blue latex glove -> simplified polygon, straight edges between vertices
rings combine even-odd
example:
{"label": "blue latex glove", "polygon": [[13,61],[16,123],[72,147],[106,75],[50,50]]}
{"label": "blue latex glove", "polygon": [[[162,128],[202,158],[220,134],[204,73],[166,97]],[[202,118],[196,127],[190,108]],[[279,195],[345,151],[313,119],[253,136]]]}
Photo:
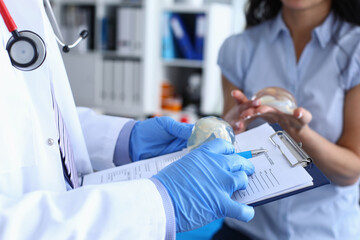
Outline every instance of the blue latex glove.
{"label": "blue latex glove", "polygon": [[248,181],[248,175],[254,174],[254,165],[248,160],[237,155],[233,146],[228,142],[222,139],[217,139],[208,142],[186,155],[181,159],[171,164],[152,177],[157,179],[165,186],[172,200],[174,208],[176,221],[176,231],[179,232],[187,231],[201,227],[217,219],[225,217],[229,217],[244,221],[248,221],[252,219],[254,215],[254,211],[253,207],[241,204],[231,199],[232,194],[237,190],[246,188]]}
{"label": "blue latex glove", "polygon": [[157,117],[141,121],[136,123],[133,128],[131,133],[129,150],[132,160],[136,161],[153,157],[169,153],[175,152],[181,150],[186,147],[187,141],[191,134],[193,126],[192,124],[181,123],[176,121],[169,117]]}

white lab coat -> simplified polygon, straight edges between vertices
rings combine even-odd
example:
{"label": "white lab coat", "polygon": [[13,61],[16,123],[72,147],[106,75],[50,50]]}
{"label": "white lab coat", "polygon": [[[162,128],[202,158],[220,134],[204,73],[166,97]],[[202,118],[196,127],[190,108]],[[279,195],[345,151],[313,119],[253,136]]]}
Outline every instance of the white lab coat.
{"label": "white lab coat", "polygon": [[[42,67],[30,72],[23,72],[12,67],[5,47],[10,35],[2,19],[0,21],[0,164],[0,239],[133,239],[164,239],[166,219],[161,197],[154,184],[148,180],[144,180],[83,187],[67,192],[57,142],[57,130],[55,125],[50,88],[50,80],[53,81],[56,97],[66,123],[73,147],[78,172],[84,174],[93,172],[90,158],[100,165],[110,166],[117,136],[126,119],[92,115],[87,111],[82,111],[81,124],[79,120],[59,50],[41,0],[4,0],[19,30],[32,30],[44,39],[47,49],[47,57]],[[54,145],[48,145],[48,139],[56,140]],[[86,144],[82,132],[81,125],[86,137]]]}

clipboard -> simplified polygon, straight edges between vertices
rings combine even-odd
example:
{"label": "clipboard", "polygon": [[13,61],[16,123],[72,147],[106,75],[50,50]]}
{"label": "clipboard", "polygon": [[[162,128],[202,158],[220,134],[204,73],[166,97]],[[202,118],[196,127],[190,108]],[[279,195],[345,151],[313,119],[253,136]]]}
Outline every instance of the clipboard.
{"label": "clipboard", "polygon": [[[274,129],[275,133],[269,136],[269,140],[280,150],[283,156],[287,159],[289,163],[292,167],[301,164],[310,175],[313,179],[313,185],[296,190],[283,194],[276,196],[263,200],[249,204],[249,205],[254,207],[278,200],[316,188],[325,185],[330,184],[330,181],[326,177],[317,167],[313,162],[311,158],[302,148],[301,144],[299,144],[294,140],[292,139],[290,135],[285,132],[278,124],[271,124],[270,126]],[[273,138],[276,134],[280,139],[293,155],[294,155],[298,162],[294,164],[289,161],[287,157],[282,150],[276,143]]]}
{"label": "clipboard", "polygon": [[[289,191],[285,190],[268,196],[264,195],[257,199],[248,202],[250,203],[242,202],[251,206],[258,206],[296,194],[316,188],[329,183],[329,181],[312,162],[311,157],[307,155],[305,151],[278,125],[271,125],[267,124],[264,129],[259,129],[264,133],[260,136],[254,135],[254,132],[249,131],[245,131],[242,136],[247,139],[246,146],[242,146],[244,150],[253,149],[258,144],[269,147],[274,146],[274,144],[271,139],[276,134],[279,138],[276,137],[275,141],[285,149],[280,149],[280,151],[274,147],[279,157],[285,152],[289,155],[278,160],[285,164],[289,164],[286,168],[288,169],[295,168],[303,167],[306,171],[300,171],[307,176],[312,185],[306,184],[300,188],[295,188]],[[189,151],[185,148],[184,150],[156,157],[141,161],[135,162],[121,166],[100,171],[83,176],[83,185],[103,184],[113,182],[133,180],[143,178],[149,178],[168,165],[184,156]],[[268,166],[272,165],[270,161],[264,168],[258,170],[260,180],[262,172],[267,175]],[[249,139],[247,134],[251,134],[256,137],[252,140]],[[242,191],[246,192],[246,190],[251,188],[249,180],[247,189],[237,191],[236,192]],[[276,172],[270,172],[270,169],[268,173],[276,175],[281,173],[280,171]],[[289,163],[285,162],[288,156],[293,162],[288,160]],[[279,182],[283,182],[289,179],[284,178]],[[241,194],[237,200],[241,201]],[[259,156],[258,160],[264,158]],[[252,176],[257,175],[256,171]],[[295,164],[297,160],[299,163]],[[312,179],[310,180],[310,175]]]}

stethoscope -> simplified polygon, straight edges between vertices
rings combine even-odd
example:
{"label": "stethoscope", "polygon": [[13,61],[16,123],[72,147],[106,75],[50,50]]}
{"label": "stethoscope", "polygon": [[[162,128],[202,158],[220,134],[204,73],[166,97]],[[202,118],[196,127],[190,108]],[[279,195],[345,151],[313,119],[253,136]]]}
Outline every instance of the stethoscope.
{"label": "stethoscope", "polygon": [[[23,30],[25,31],[18,31],[17,27],[6,6],[3,0],[0,0],[0,12],[9,32],[13,35],[8,41],[6,48],[8,52],[12,65],[18,69],[24,71],[31,71],[41,66],[44,61],[46,57],[46,47],[44,42],[42,38],[37,34],[31,31]],[[81,40],[86,38],[88,36],[88,32],[85,29],[81,32],[79,37],[74,43],[70,45],[66,45],[64,42],[58,25],[51,7],[49,0],[44,0],[44,5],[51,24],[55,33],[56,38],[57,42],[61,45],[64,52],[69,52],[71,48],[73,48],[79,44]]]}

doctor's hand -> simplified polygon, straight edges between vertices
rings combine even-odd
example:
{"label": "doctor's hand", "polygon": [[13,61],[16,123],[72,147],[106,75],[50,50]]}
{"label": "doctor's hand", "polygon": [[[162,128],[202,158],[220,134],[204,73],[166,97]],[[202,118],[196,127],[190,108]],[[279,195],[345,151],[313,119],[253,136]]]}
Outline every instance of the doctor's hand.
{"label": "doctor's hand", "polygon": [[146,120],[137,122],[133,128],[131,133],[130,140],[129,149],[130,155],[133,161],[136,161],[153,157],[181,150],[187,146],[187,141],[191,134],[193,126],[192,124],[181,123],[176,121],[169,117],[156,117]]}
{"label": "doctor's hand", "polygon": [[232,127],[235,133],[236,134],[237,134],[246,130],[247,126],[251,120],[249,119],[245,119],[240,115],[249,108],[253,108],[259,106],[259,102],[257,101],[252,101],[247,98],[240,90],[234,90],[230,93],[234,99],[236,103],[223,117],[224,120],[229,123]]}
{"label": "doctor's hand", "polygon": [[153,177],[159,180],[166,188],[172,200],[174,208],[176,220],[176,232],[189,231],[205,225],[217,219],[225,217],[229,217],[244,221],[250,221],[254,215],[254,208],[237,202],[230,198],[236,190],[245,189],[248,182],[248,176],[254,173],[254,167],[250,161],[237,155],[233,146],[225,140],[220,139],[216,139],[204,144],[165,168]]}

